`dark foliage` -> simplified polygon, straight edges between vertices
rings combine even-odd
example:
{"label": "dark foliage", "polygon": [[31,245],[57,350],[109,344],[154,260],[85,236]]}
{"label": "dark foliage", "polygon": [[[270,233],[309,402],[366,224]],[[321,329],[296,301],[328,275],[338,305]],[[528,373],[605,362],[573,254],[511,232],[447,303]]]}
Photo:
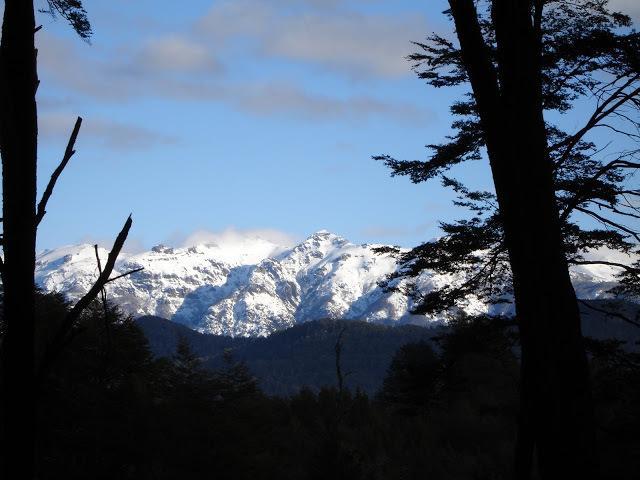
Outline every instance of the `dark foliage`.
{"label": "dark foliage", "polygon": [[47,0],[48,10],[42,10],[43,13],[47,13],[55,18],[58,14],[65,19],[78,35],[81,38],[86,41],[89,41],[93,32],[85,9],[80,0]]}
{"label": "dark foliage", "polygon": [[[381,387],[384,374],[396,351],[406,344],[426,343],[438,349],[432,340],[446,331],[443,327],[429,328],[409,325],[393,327],[378,325],[355,321],[326,320],[307,322],[264,338],[236,338],[198,333],[179,324],[157,317],[142,317],[135,320],[148,338],[151,351],[157,356],[170,358],[174,355],[180,338],[186,338],[195,354],[201,359],[205,367],[214,370],[224,367],[224,350],[230,349],[236,359],[244,361],[258,379],[260,387],[266,394],[283,396],[295,394],[304,386],[317,393],[323,386],[336,384],[334,344],[341,329],[346,327],[343,340],[342,359],[343,372],[348,373],[345,379],[345,385],[352,390],[359,389],[372,396]],[[589,300],[581,304],[582,326],[584,334],[599,339],[613,338],[627,342],[624,348],[632,348],[635,341],[640,340],[640,329],[625,320],[637,318],[640,312],[636,304],[617,301]],[[608,312],[620,312],[622,317],[617,316]]]}
{"label": "dark foliage", "polygon": [[640,469],[640,443],[637,433],[640,427],[640,354],[636,353],[628,353],[620,342],[612,340],[608,341],[589,340],[587,345],[592,358],[592,369],[599,439],[603,463],[606,467],[604,478],[628,478]]}
{"label": "dark foliage", "polygon": [[395,351],[406,343],[424,341],[439,333],[439,329],[407,325],[395,327],[372,324],[358,321],[324,320],[303,323],[265,338],[235,338],[197,333],[185,327],[157,317],[143,317],[136,320],[149,340],[152,351],[159,356],[171,357],[175,353],[178,340],[181,336],[187,338],[195,353],[200,357],[207,368],[214,370],[224,367],[224,350],[230,349],[235,359],[244,361],[259,379],[260,388],[267,394],[284,396],[296,393],[304,386],[316,392],[323,386],[336,384],[335,344],[340,331],[345,328],[342,340],[341,363],[345,385],[352,390],[359,389],[368,394],[373,394],[380,388],[383,375]]}
{"label": "dark foliage", "polygon": [[[38,478],[133,478],[138,479],[205,478],[205,472],[219,472],[219,478],[255,478],[260,467],[260,461],[245,461],[246,449],[252,449],[257,457],[267,448],[264,430],[268,428],[269,408],[247,368],[229,358],[226,366],[214,372],[204,369],[185,341],[180,344],[177,354],[171,359],[154,360],[143,334],[131,319],[109,307],[106,315],[102,305],[95,301],[82,315],[77,334],[54,365],[39,399]],[[69,308],[58,297],[45,294],[39,298],[39,320],[53,324],[62,321]]]}
{"label": "dark foliage", "polygon": [[379,394],[378,399],[384,404],[388,405],[399,413],[407,415],[416,415],[422,412],[426,413],[434,399],[437,388],[436,384],[440,373],[438,360],[431,346],[424,342],[406,344],[401,347],[393,357],[389,370]]}
{"label": "dark foliage", "polygon": [[[183,336],[172,358],[154,359],[137,324],[111,307],[106,311],[97,301],[82,315],[78,333],[59,358],[38,401],[37,473],[41,479],[206,479],[380,479],[498,479],[511,477],[511,450],[514,442],[518,384],[518,343],[512,326],[491,318],[460,318],[438,337],[436,350],[422,341],[400,348],[390,365],[383,388],[374,402],[364,392],[325,387],[315,391],[304,388],[289,397],[263,396],[251,371],[227,351],[222,368],[206,369]],[[606,478],[631,478],[637,465],[640,387],[638,355],[621,350],[619,341],[593,340],[590,345]],[[60,296],[39,294],[37,308],[38,322],[61,323],[70,308]]]}

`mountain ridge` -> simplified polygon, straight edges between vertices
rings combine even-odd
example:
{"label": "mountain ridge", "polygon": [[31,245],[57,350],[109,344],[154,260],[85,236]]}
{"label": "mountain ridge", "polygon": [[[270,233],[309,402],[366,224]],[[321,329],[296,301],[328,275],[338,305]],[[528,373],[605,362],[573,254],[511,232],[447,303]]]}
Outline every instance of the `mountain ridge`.
{"label": "mountain ridge", "polygon": [[[378,283],[399,267],[390,255],[373,252],[379,244],[356,244],[322,229],[296,245],[286,247],[255,236],[226,244],[208,243],[182,248],[175,248],[159,245],[146,252],[135,254],[123,254],[116,264],[114,275],[141,267],[145,269],[108,285],[108,296],[127,313],[135,316],[152,315],[168,319],[204,333],[242,337],[262,337],[297,324],[324,318],[359,320],[375,323],[429,325],[440,322],[443,318],[411,315],[412,301],[400,292],[385,292]],[[61,291],[73,302],[89,289],[98,273],[94,247],[89,244],[44,251],[37,256],[36,281],[44,291]],[[615,281],[615,268],[599,266],[582,266],[571,271],[576,290],[582,298],[602,298]],[[424,292],[456,279],[447,276],[424,272],[415,282]],[[472,296],[463,308],[470,313],[485,313],[488,307]],[[99,247],[98,252],[103,262],[109,252]]]}

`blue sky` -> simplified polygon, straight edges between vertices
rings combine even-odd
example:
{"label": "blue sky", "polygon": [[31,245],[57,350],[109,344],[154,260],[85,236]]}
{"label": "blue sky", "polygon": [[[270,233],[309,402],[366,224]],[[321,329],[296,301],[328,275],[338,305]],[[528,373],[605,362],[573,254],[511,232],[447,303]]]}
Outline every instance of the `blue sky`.
{"label": "blue sky", "polygon": [[[74,36],[65,22],[39,15],[43,28],[38,34],[40,85],[38,94],[40,118],[39,184],[41,190],[61,156],[76,115],[85,117],[76,153],[58,185],[39,231],[39,249],[86,241],[109,243],[130,211],[135,217],[128,247],[135,250],[161,243],[180,245],[191,240],[193,232],[262,231],[277,237],[299,239],[325,228],[356,242],[380,242],[411,246],[438,234],[437,222],[460,214],[450,206],[451,195],[436,183],[413,185],[405,178],[391,178],[385,166],[370,159],[372,155],[386,153],[406,159],[425,159],[425,144],[438,142],[449,132],[448,106],[455,92],[432,89],[414,76],[403,57],[415,50],[409,42],[422,40],[430,31],[452,34],[443,12],[446,1],[330,0],[247,0],[168,2],[83,0],[95,32],[90,46]],[[488,166],[478,161],[453,172],[481,188],[489,186]]]}

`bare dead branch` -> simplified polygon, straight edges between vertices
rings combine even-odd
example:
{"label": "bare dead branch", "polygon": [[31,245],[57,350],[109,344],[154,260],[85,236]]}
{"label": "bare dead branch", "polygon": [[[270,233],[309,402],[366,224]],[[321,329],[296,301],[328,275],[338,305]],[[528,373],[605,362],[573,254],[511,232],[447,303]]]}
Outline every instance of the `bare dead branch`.
{"label": "bare dead branch", "polygon": [[[589,200],[589,202],[595,205],[601,209],[605,209],[610,211],[615,214],[632,218],[640,219],[640,215],[633,213],[621,210],[610,204],[605,203],[594,200]],[[637,209],[629,205],[622,203],[620,204],[624,207],[637,211]]]}
{"label": "bare dead branch", "polygon": [[109,279],[119,255],[127,237],[132,224],[132,219],[130,214],[122,229],[118,235],[110,252],[106,262],[97,280],[88,292],[74,305],[61,324],[43,358],[38,374],[38,378],[42,380],[51,365],[59,353],[66,339],[73,329],[82,313],[100,293]]}
{"label": "bare dead branch", "polygon": [[39,224],[46,213],[46,209],[47,203],[53,192],[56,182],[71,158],[75,153],[74,147],[82,122],[82,118],[78,117],[70,137],[62,160],[58,166],[53,172],[37,208],[36,219],[36,226]]}
{"label": "bare dead branch", "polygon": [[585,209],[580,207],[576,207],[576,210],[588,215],[601,222],[602,224],[607,225],[622,231],[634,237],[636,241],[640,242],[640,235],[635,231],[623,225],[596,213],[590,210]]}
{"label": "bare dead branch", "polygon": [[619,190],[615,192],[617,193],[615,194],[621,195],[625,195],[640,196],[640,190]]}
{"label": "bare dead branch", "polygon": [[630,78],[597,107],[585,125],[573,135],[554,145],[549,147],[549,151],[556,150],[566,146],[561,156],[556,163],[557,167],[563,164],[569,156],[574,147],[578,144],[583,137],[601,121],[619,108],[625,103],[635,98],[640,92],[640,87],[636,88],[630,92],[624,93],[627,88],[640,78],[640,74],[636,74]]}
{"label": "bare dead branch", "polygon": [[343,342],[343,336],[346,330],[346,327],[344,327],[340,330],[335,346],[335,356],[336,372],[338,387],[339,398],[342,398],[344,386],[344,376],[342,372],[341,363],[341,357]]}
{"label": "bare dead branch", "polygon": [[618,318],[630,324],[640,328],[640,323],[636,321],[631,319],[624,315],[618,312],[614,312],[596,307],[585,301],[578,298],[578,302],[590,309],[606,315],[613,317]]}
{"label": "bare dead branch", "polygon": [[[614,99],[619,96],[619,100],[611,105],[608,109],[601,111],[597,118],[597,123],[612,113],[616,112],[622,105],[628,101],[633,100],[640,92],[640,87],[635,88],[631,91],[621,95],[624,88],[629,85],[634,81],[640,78],[640,74],[639,74],[631,78],[625,85],[620,88],[618,92],[614,93],[611,98]],[[603,106],[607,104],[606,101]]]}
{"label": "bare dead branch", "polygon": [[[105,316],[105,326],[108,331],[107,318],[107,312],[108,310],[107,305],[106,292],[104,286],[100,291],[101,299],[103,304],[103,308]],[[100,277],[102,274],[102,269],[98,246],[96,243],[94,247],[97,264]]]}
{"label": "bare dead branch", "polygon": [[106,281],[105,284],[107,284],[114,281],[119,279],[144,270],[144,267],[140,267],[119,275]]}
{"label": "bare dead branch", "polygon": [[606,128],[612,131],[621,135],[623,135],[633,140],[639,140],[640,136],[637,134],[625,131],[622,130],[611,125],[604,123],[600,124],[595,127],[598,127]]}
{"label": "bare dead branch", "polygon": [[636,273],[640,274],[640,269],[627,265],[621,263],[608,261],[598,260],[587,261],[575,260],[569,260],[568,263],[575,265],[604,265],[621,268],[632,273]]}
{"label": "bare dead branch", "polygon": [[102,270],[101,261],[99,255],[98,245],[96,244],[95,243],[94,247],[99,273],[100,276],[102,274]]}
{"label": "bare dead branch", "polygon": [[113,270],[115,263],[127,237],[132,223],[132,219],[130,215],[124,225],[120,233],[119,233],[109,254],[103,270],[94,284],[87,294],[80,299],[72,309],[67,317],[66,322],[73,325],[84,309],[95,299],[99,292],[104,286]]}
{"label": "bare dead branch", "polygon": [[560,217],[561,222],[565,222],[573,210],[577,208],[580,203],[586,200],[593,187],[596,183],[598,179],[610,171],[619,168],[623,168],[640,169],[640,163],[631,162],[626,160],[616,159],[603,166],[597,171],[593,177],[589,179],[575,195],[561,214]]}
{"label": "bare dead branch", "polygon": [[[111,339],[111,330],[109,324],[109,314],[107,300],[106,290],[103,285],[100,291],[101,300],[103,308],[104,322],[104,326],[107,342],[105,353],[105,369],[108,362],[110,355],[112,342]],[[99,274],[99,278],[102,274],[102,269],[101,262],[99,254],[99,249],[97,244],[95,244],[94,247],[98,268]]]}

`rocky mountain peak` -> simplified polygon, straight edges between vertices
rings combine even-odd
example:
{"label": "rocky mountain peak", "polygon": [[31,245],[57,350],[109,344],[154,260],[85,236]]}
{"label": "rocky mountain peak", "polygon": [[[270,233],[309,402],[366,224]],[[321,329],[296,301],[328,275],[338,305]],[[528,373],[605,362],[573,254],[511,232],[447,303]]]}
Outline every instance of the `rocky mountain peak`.
{"label": "rocky mountain peak", "polygon": [[[214,241],[181,248],[158,245],[147,252],[121,255],[113,275],[141,267],[145,269],[108,285],[108,297],[133,316],[152,315],[170,319],[202,332],[239,336],[263,336],[298,323],[325,318],[355,319],[388,324],[431,324],[442,319],[410,314],[411,301],[399,292],[384,292],[378,283],[398,268],[392,256],[374,253],[372,245],[356,245],[326,230],[320,230],[293,247],[285,247],[259,237],[239,238],[232,241]],[[37,257],[36,280],[44,290],[63,292],[74,302],[90,288],[98,273],[94,248],[90,245],[79,245],[44,251]],[[585,298],[600,298],[613,283],[615,270],[598,267],[582,266],[572,273],[578,294]],[[451,279],[424,272],[416,283],[426,291]],[[467,308],[470,312],[485,312],[489,307],[470,297]],[[108,252],[101,248],[98,254],[105,260]]]}

